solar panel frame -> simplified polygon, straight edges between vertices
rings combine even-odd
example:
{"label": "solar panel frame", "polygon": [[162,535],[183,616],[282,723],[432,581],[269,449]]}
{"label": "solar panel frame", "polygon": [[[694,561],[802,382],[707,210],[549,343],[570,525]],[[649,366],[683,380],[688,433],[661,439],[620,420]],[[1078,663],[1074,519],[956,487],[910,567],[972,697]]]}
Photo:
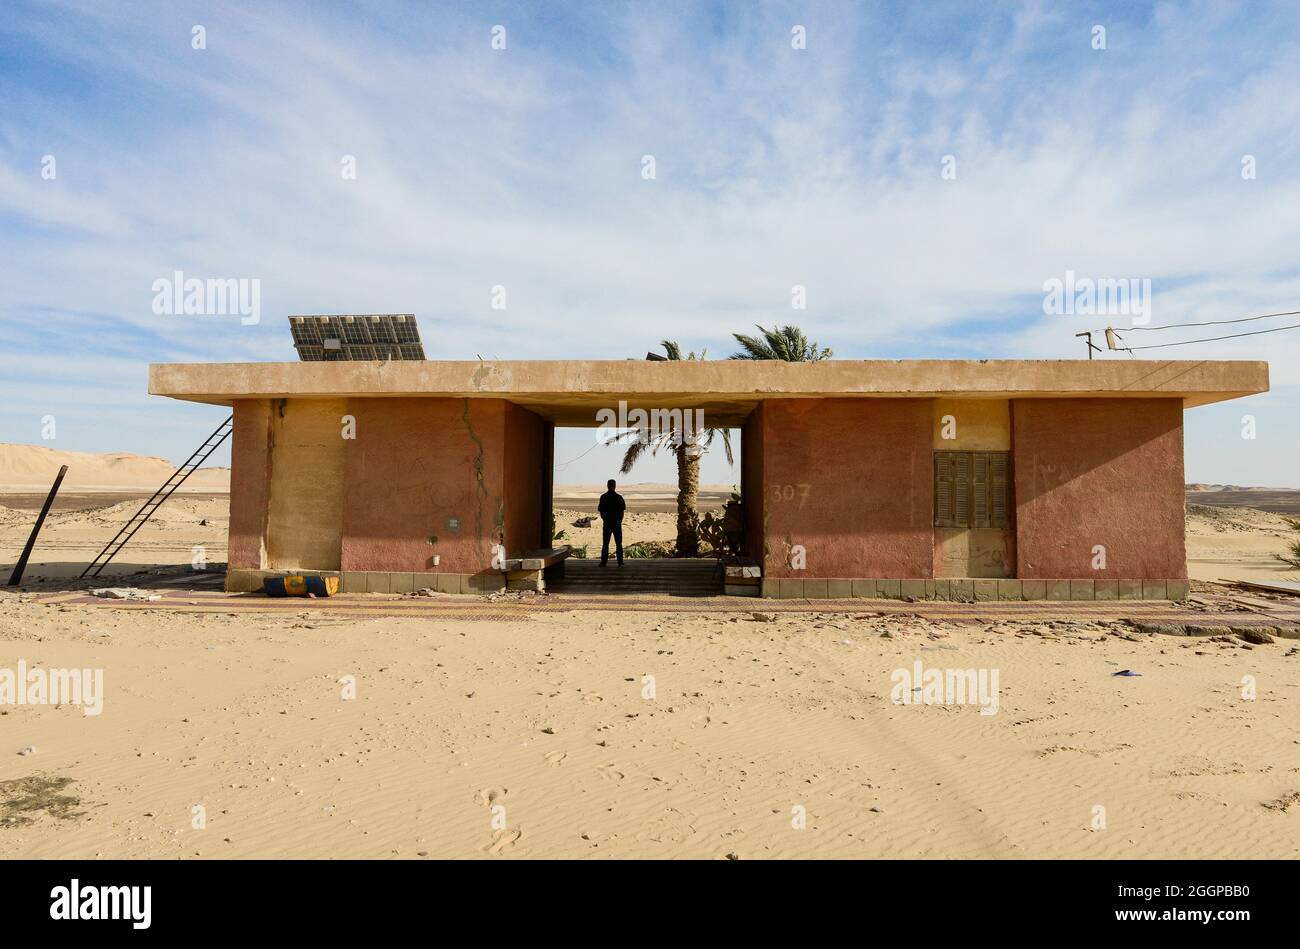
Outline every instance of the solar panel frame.
{"label": "solar panel frame", "polygon": [[[389,360],[420,361],[426,359],[415,316],[411,314],[345,314],[341,315],[290,315],[289,320],[293,342],[301,361],[385,361]],[[326,348],[325,340],[339,340],[338,348]]]}

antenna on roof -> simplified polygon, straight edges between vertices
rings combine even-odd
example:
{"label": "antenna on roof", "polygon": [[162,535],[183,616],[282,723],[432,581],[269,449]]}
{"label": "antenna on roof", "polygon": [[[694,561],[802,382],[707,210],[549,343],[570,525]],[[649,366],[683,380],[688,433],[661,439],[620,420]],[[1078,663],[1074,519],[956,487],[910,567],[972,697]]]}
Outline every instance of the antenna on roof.
{"label": "antenna on roof", "polygon": [[1092,342],[1092,332],[1090,331],[1080,332],[1075,334],[1076,337],[1086,337],[1086,342],[1089,360],[1093,359],[1093,351],[1101,352],[1102,350]]}

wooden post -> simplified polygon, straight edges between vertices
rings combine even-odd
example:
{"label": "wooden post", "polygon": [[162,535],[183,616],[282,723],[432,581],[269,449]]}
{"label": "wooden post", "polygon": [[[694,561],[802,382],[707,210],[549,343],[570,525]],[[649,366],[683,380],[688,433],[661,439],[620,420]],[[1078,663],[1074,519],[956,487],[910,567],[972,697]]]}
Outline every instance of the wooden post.
{"label": "wooden post", "polygon": [[64,465],[60,470],[51,488],[25,546],[9,580],[9,585],[15,586],[20,583],[39,532],[52,505],[68,467]]}

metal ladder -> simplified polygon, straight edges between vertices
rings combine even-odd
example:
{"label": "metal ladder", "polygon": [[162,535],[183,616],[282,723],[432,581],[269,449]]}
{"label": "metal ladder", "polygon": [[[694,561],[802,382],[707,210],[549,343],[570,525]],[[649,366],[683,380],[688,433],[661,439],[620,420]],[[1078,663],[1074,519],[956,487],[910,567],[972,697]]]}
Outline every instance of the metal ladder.
{"label": "metal ladder", "polygon": [[133,535],[144,525],[154,513],[206,460],[230,435],[233,429],[233,415],[224,421],[182,465],[169,478],[130,519],[85,569],[80,576],[98,576],[102,570],[130,540]]}

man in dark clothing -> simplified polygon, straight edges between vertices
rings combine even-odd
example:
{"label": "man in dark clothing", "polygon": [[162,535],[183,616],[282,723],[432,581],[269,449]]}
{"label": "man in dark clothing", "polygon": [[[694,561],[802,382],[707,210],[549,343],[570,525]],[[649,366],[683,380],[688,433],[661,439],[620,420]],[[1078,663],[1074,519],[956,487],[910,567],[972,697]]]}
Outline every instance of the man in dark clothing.
{"label": "man in dark clothing", "polygon": [[611,478],[607,483],[608,490],[599,500],[598,511],[602,519],[602,543],[601,566],[607,565],[611,535],[615,539],[617,562],[619,566],[623,566],[622,523],[626,505],[624,499],[615,490],[616,482]]}

